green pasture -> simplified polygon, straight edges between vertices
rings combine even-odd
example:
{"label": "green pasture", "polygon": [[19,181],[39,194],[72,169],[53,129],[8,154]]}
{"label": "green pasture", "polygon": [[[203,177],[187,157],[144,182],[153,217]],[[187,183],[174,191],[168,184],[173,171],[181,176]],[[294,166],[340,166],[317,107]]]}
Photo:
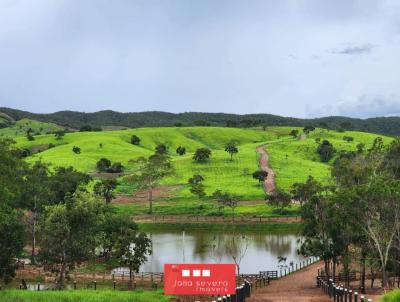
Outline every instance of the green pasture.
{"label": "green pasture", "polygon": [[[22,136],[26,136],[28,129],[32,129],[32,135],[36,135],[50,133],[63,129],[63,127],[57,125],[52,123],[47,123],[34,120],[26,119],[22,119],[17,121],[9,127],[0,129],[0,137],[9,137],[13,138]],[[0,117],[1,119],[5,118]]]}
{"label": "green pasture", "polygon": [[[322,182],[329,182],[330,165],[334,159],[329,163],[322,163],[316,151],[318,146],[315,139],[328,139],[337,150],[356,150],[357,144],[362,143],[369,148],[377,134],[358,132],[338,132],[319,129],[295,139],[288,135],[292,127],[270,127],[265,130],[259,129],[244,129],[220,127],[163,127],[161,128],[145,128],[96,132],[83,132],[67,133],[63,138],[58,140],[51,134],[35,136],[35,141],[28,141],[26,137],[16,137],[18,147],[34,150],[36,146],[56,145],[54,147],[32,155],[26,159],[30,162],[40,160],[55,166],[73,166],[78,170],[90,173],[95,171],[96,162],[104,156],[114,162],[122,162],[128,174],[134,167],[128,162],[140,156],[148,156],[154,153],[155,146],[162,143],[166,145],[174,163],[175,170],[173,174],[162,181],[161,186],[175,186],[164,200],[169,203],[154,204],[157,210],[166,215],[174,213],[184,214],[201,212],[205,215],[215,215],[216,208],[207,197],[201,200],[191,194],[186,181],[195,174],[203,175],[206,193],[210,195],[217,189],[229,192],[241,196],[241,200],[263,200],[265,196],[262,186],[250,176],[258,167],[258,155],[255,148],[260,145],[266,146],[270,159],[270,164],[276,174],[276,186],[288,191],[293,183],[305,181],[310,174]],[[201,164],[192,160],[193,152],[200,147],[209,147],[212,151],[212,158],[208,161]],[[241,214],[249,214],[269,215],[268,210],[261,210],[255,206],[240,206],[236,211]],[[224,151],[224,145],[231,140],[237,140],[239,152],[230,160],[229,154]],[[127,194],[134,194],[135,188],[125,182],[122,176],[117,192]],[[125,212],[139,213],[147,211],[144,205],[127,205]],[[134,134],[141,138],[140,146],[131,145],[130,138]],[[187,150],[187,154],[179,157],[175,151],[178,146],[184,146]],[[353,136],[354,142],[345,142],[342,136]],[[81,154],[75,154],[72,150],[73,146],[81,147]],[[382,136],[386,144],[392,139]]]}
{"label": "green pasture", "polygon": [[171,300],[168,297],[163,295],[162,291],[145,291],[141,290],[133,291],[122,291],[100,290],[95,291],[93,290],[47,291],[33,291],[11,290],[0,291],[0,301],[5,302],[84,302],[155,302],[153,301],[166,302]]}

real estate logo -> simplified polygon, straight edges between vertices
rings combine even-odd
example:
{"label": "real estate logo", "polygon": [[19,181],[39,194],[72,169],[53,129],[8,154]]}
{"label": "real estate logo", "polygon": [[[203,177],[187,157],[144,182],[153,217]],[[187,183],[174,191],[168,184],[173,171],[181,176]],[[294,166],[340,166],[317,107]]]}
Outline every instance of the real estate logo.
{"label": "real estate logo", "polygon": [[178,295],[205,295],[218,294],[222,295],[229,294],[235,294],[236,290],[236,268],[234,264],[164,264],[164,290],[165,294]]}

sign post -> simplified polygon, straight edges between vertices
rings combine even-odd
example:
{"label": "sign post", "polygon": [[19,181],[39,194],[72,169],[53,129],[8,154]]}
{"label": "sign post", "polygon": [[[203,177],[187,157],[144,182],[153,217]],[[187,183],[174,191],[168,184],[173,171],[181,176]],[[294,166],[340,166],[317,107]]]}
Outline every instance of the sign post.
{"label": "sign post", "polygon": [[226,295],[230,294],[232,295],[236,293],[236,268],[235,264],[164,264],[164,293],[168,295]]}

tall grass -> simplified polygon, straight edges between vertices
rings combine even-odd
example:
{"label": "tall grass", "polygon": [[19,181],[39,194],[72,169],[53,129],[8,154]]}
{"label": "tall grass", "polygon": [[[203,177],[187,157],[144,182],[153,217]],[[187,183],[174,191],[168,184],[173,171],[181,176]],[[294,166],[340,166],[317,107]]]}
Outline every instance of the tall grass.
{"label": "tall grass", "polygon": [[383,297],[380,301],[381,302],[396,302],[400,301],[400,290],[394,290],[394,291],[389,293],[384,296]]}
{"label": "tall grass", "polygon": [[168,297],[163,295],[161,291],[141,291],[141,290],[133,292],[123,291],[101,291],[103,290],[96,291],[92,290],[60,291],[39,291],[4,290],[6,291],[0,291],[0,301],[3,302],[156,302],[166,302],[171,300]]}

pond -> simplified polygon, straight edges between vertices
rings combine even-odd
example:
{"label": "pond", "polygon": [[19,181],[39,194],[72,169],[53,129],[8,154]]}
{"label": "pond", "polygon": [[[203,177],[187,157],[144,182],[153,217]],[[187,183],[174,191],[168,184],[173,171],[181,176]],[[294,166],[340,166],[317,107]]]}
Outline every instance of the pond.
{"label": "pond", "polygon": [[[296,230],[290,231],[268,231],[246,232],[226,232],[202,231],[181,231],[183,232],[168,231],[148,233],[152,240],[152,255],[148,257],[148,262],[141,267],[141,271],[148,272],[162,272],[164,263],[234,263],[234,257],[240,261],[240,273],[257,273],[263,270],[279,270],[279,265],[289,265],[290,262],[297,263],[305,259],[296,253],[301,239]],[[277,262],[279,257],[286,258],[286,261]]]}

